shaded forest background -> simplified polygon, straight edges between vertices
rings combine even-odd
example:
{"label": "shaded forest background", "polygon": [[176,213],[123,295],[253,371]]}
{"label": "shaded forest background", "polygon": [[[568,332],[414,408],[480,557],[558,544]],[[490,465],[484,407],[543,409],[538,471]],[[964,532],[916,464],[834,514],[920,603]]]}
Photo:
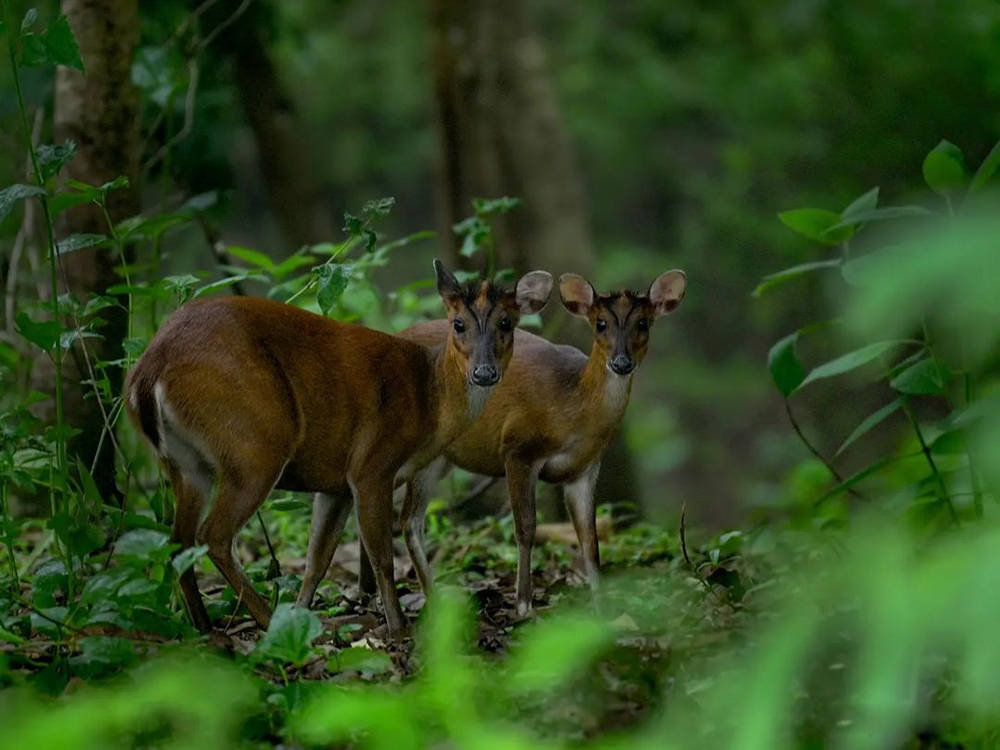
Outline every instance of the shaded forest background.
{"label": "shaded forest background", "polygon": [[[42,143],[72,136],[82,147],[70,175],[95,183],[129,174],[133,188],[113,194],[114,219],[179,205],[212,190],[220,197],[201,223],[166,234],[164,274],[216,268],[229,245],[249,247],[279,259],[306,243],[340,240],[343,213],[381,196],[395,196],[396,208],[380,229],[390,238],[433,227],[438,238],[403,249],[376,280],[385,291],[426,275],[436,254],[462,263],[452,225],[471,214],[473,197],[519,196],[526,205],[495,220],[501,264],[588,274],[599,288],[644,288],[659,271],[678,266],[687,270],[690,290],[681,312],[656,327],[649,358],[638,375],[623,442],[605,467],[604,501],[639,500],[650,516],[675,515],[682,502],[703,522],[722,526],[787,495],[807,454],[783,419],[780,397],[760,375],[770,345],[804,319],[822,320],[832,304],[821,276],[809,276],[781,297],[750,298],[760,276],[823,253],[776,221],[779,210],[812,204],[837,210],[874,184],[893,203],[925,203],[919,164],[941,136],[960,144],[972,164],[983,160],[1000,130],[1000,20],[992,0],[881,2],[734,2],[667,6],[661,2],[411,2],[350,1],[87,3],[64,0],[62,12],[103,17],[113,32],[90,39],[74,24],[83,57],[116,62],[82,76],[66,69],[25,71],[26,102]],[[822,449],[830,453],[858,420],[840,411],[836,393],[820,384],[799,401],[800,419]],[[9,71],[0,71],[0,180],[22,180],[24,162]],[[9,269],[19,231],[42,231],[14,214],[0,226],[5,298],[44,282],[44,269],[29,256],[16,276]],[[82,251],[68,257],[70,276],[85,288],[102,289],[116,278],[105,253]],[[542,315],[552,337],[585,345],[585,333],[552,306]],[[99,218],[69,211],[67,231],[81,232]],[[869,461],[861,449],[845,457],[845,474]],[[77,427],[95,421],[82,400]],[[57,3],[40,6],[44,18],[56,16]],[[879,404],[876,385],[860,397]],[[9,302],[2,323],[12,332]],[[369,321],[391,330],[391,319]]]}

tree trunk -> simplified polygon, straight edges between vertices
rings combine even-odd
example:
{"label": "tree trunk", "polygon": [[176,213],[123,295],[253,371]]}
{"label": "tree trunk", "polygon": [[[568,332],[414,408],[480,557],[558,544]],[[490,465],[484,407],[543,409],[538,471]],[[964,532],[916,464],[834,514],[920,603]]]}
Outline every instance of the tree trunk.
{"label": "tree trunk", "polygon": [[450,227],[471,214],[473,197],[518,196],[526,205],[494,220],[494,228],[498,243],[498,262],[523,272],[531,268],[544,268],[557,275],[570,270],[587,275],[593,267],[593,252],[586,221],[585,196],[548,70],[543,46],[533,27],[527,0],[431,0],[433,36],[433,71],[441,150],[438,221],[440,234],[457,258],[458,243]]}
{"label": "tree trunk", "polygon": [[[60,66],[56,78],[54,125],[56,140],[72,139],[79,148],[66,169],[66,176],[98,186],[120,175],[129,176],[131,187],[110,193],[107,207],[114,222],[140,212],[140,198],[135,182],[138,174],[139,148],[139,95],[131,80],[131,68],[139,34],[138,0],[62,0],[61,8],[76,36],[86,74]],[[65,410],[67,423],[83,432],[71,441],[70,448],[89,465],[96,458],[94,478],[104,498],[116,497],[114,455],[110,439],[101,440],[105,420],[91,387],[80,382],[92,376],[79,344],[65,360],[66,374]],[[120,280],[113,270],[118,261],[107,249],[87,249],[61,257],[60,265],[70,293],[83,300],[91,293],[101,293]],[[101,330],[103,341],[87,341],[90,362],[118,360],[122,355],[122,343],[127,327],[127,315],[122,309],[108,308],[101,313],[107,323]],[[99,207],[83,205],[70,208],[60,219],[57,229],[59,237],[74,233],[109,233],[106,221]],[[109,365],[104,369],[115,397],[121,390],[121,368]]]}
{"label": "tree trunk", "polygon": [[293,102],[268,52],[271,8],[267,3],[257,2],[249,8],[220,40],[224,53],[232,59],[235,83],[245,115],[254,135],[262,177],[276,221],[291,251],[303,245],[332,240],[339,233],[333,219],[334,213],[319,188],[307,145],[303,143],[302,132]]}

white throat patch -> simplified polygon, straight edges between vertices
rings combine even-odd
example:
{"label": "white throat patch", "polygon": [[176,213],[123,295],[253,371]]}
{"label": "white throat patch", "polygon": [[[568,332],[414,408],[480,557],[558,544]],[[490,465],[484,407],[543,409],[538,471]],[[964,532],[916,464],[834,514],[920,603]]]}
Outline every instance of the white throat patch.
{"label": "white throat patch", "polygon": [[630,387],[634,371],[628,375],[624,376],[611,372],[609,377],[605,379],[604,398],[604,407],[609,411],[618,412],[623,411],[627,405],[630,393]]}
{"label": "white throat patch", "polygon": [[469,383],[467,387],[468,405],[468,413],[471,419],[475,419],[482,411],[495,386],[490,386],[484,387]]}

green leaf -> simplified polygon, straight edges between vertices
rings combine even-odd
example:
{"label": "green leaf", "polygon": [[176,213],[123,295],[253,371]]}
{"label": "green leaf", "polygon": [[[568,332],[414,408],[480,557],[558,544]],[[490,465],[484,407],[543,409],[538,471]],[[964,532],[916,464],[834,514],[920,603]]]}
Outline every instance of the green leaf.
{"label": "green leaf", "polygon": [[318,274],[318,280],[317,301],[323,314],[327,315],[331,309],[346,289],[349,281],[348,269],[341,265],[328,265],[320,266]]}
{"label": "green leaf", "polygon": [[877,203],[879,194],[879,187],[875,187],[865,193],[854,200],[845,208],[841,214],[842,221],[851,219],[856,214],[873,210],[877,207]]}
{"label": "green leaf", "polygon": [[151,216],[134,216],[123,220],[116,225],[115,232],[120,241],[132,241],[140,239],[155,239],[174,227],[191,221],[191,215],[182,213],[159,213]]}
{"label": "green leaf", "polygon": [[169,542],[168,534],[149,529],[136,529],[123,534],[114,544],[115,554],[133,556],[141,558],[147,558],[155,551],[165,548]]}
{"label": "green leaf", "polygon": [[901,407],[903,403],[902,399],[897,399],[873,413],[863,420],[859,426],[855,429],[838,449],[835,454],[835,458],[842,453],[855,442],[887,418]]}
{"label": "green leaf", "polygon": [[516,692],[556,691],[575,673],[592,662],[613,635],[605,623],[588,619],[567,620],[556,619],[539,622],[531,631],[509,661],[510,673],[509,689]]}
{"label": "green leaf", "polygon": [[28,197],[45,195],[46,191],[38,186],[22,184],[13,184],[0,191],[0,222],[2,222],[10,212],[17,201]]}
{"label": "green leaf", "polygon": [[314,611],[296,607],[289,603],[283,603],[278,605],[271,620],[268,630],[258,643],[253,655],[254,661],[269,659],[300,666],[312,656],[311,644],[322,632],[322,623]]}
{"label": "green leaf", "polygon": [[298,254],[293,254],[274,267],[271,272],[275,279],[279,280],[303,266],[312,264],[314,260],[306,256]]}
{"label": "green leaf", "polygon": [[474,211],[477,216],[488,216],[506,213],[514,209],[524,205],[523,200],[516,197],[505,197],[490,199],[474,198],[473,203]]}
{"label": "green leaf", "polygon": [[197,545],[183,550],[173,557],[171,564],[177,573],[181,574],[190,568],[207,553],[208,548],[207,545]]}
{"label": "green leaf", "polygon": [[760,297],[763,292],[786,281],[816,270],[837,267],[843,262],[840,258],[831,260],[812,262],[799,265],[765,276],[751,294],[755,297]]}
{"label": "green leaf", "polygon": [[968,446],[964,430],[957,429],[947,431],[937,436],[933,441],[929,447],[932,453],[939,455],[960,455],[968,453]]}
{"label": "green leaf", "polygon": [[937,193],[943,195],[954,189],[962,187],[967,179],[967,171],[963,154],[958,147],[946,140],[942,140],[926,156],[923,163],[923,176],[928,186]]}
{"label": "green leaf", "polygon": [[873,209],[856,213],[849,219],[844,220],[834,225],[830,230],[839,230],[845,227],[852,227],[863,223],[913,217],[920,217],[933,216],[932,212],[921,206],[912,205],[894,206]]}
{"label": "green leaf", "polygon": [[969,193],[977,192],[985,186],[1000,166],[1000,141],[998,141],[983,161],[973,177],[969,189]]}
{"label": "green leaf", "polygon": [[219,290],[247,280],[263,281],[267,281],[267,278],[261,275],[247,273],[224,278],[210,283],[195,290],[192,296],[195,299],[205,296]]}
{"label": "green leaf", "polygon": [[[245,263],[273,274],[276,266],[269,256],[261,252],[248,248],[240,246],[226,246],[226,253],[245,262]],[[312,262],[308,259],[299,257],[305,262]]]}
{"label": "green leaf", "polygon": [[392,659],[386,651],[374,650],[359,646],[342,649],[327,661],[327,669],[332,673],[353,671],[371,674],[379,674],[392,671],[393,667]]}
{"label": "green leaf", "polygon": [[70,663],[75,674],[85,679],[92,679],[103,674],[119,671],[137,662],[136,643],[126,638],[107,636],[88,636],[80,639],[78,643],[82,653],[70,658]]}
{"label": "green leaf", "polygon": [[75,38],[65,15],[59,15],[42,34],[26,33],[22,35],[23,50],[21,63],[26,66],[61,65],[83,71],[84,67]]}
{"label": "green leaf", "polygon": [[817,380],[837,376],[858,368],[874,360],[889,350],[908,342],[897,340],[874,343],[843,355],[812,370],[795,390],[799,390],[808,384]]}
{"label": "green leaf", "polygon": [[68,140],[61,144],[42,144],[36,150],[39,166],[43,176],[43,180],[47,180],[58,173],[75,155],[77,147],[75,142]]}
{"label": "green leaf", "polygon": [[381,219],[388,216],[395,203],[395,198],[391,197],[384,197],[379,199],[367,201],[362,208],[362,212],[365,218],[369,220]]}
{"label": "green leaf", "polygon": [[950,378],[946,370],[931,359],[927,358],[919,361],[904,370],[890,381],[890,386],[899,392],[909,395],[937,395],[942,393]]}
{"label": "green leaf", "polygon": [[57,321],[50,321],[34,322],[25,311],[17,314],[15,321],[16,330],[20,335],[46,352],[50,352],[59,341],[62,333],[62,325]]}
{"label": "green leaf", "polygon": [[805,376],[804,367],[795,350],[799,332],[795,332],[777,342],[770,350],[768,356],[768,367],[775,385],[786,398],[800,386]]}
{"label": "green leaf", "polygon": [[830,246],[837,245],[849,239],[853,234],[853,228],[849,226],[838,227],[841,219],[840,214],[823,209],[804,208],[787,211],[778,214],[779,219],[792,230],[808,238]]}
{"label": "green leaf", "polygon": [[58,255],[67,254],[79,250],[102,245],[108,239],[105,235],[80,233],[71,235],[58,242],[56,246],[56,251]]}
{"label": "green leaf", "polygon": [[37,8],[30,8],[25,14],[20,27],[21,34],[22,33],[28,32],[37,20],[38,16]]}

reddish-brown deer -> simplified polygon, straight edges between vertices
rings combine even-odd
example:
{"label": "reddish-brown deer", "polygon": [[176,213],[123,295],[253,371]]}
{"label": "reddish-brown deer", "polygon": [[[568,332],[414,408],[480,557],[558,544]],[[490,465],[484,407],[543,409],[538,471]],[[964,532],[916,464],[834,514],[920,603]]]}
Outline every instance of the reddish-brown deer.
{"label": "reddish-brown deer", "polygon": [[[504,378],[473,425],[444,451],[445,460],[466,470],[490,476],[506,476],[519,551],[517,579],[517,604],[520,615],[530,612],[532,600],[530,562],[536,522],[535,487],[537,479],[563,485],[565,503],[579,540],[586,573],[592,586],[597,586],[599,562],[594,493],[601,457],[621,422],[630,394],[634,372],[646,354],[651,326],[657,317],[674,311],[683,299],[687,278],[681,270],[670,270],[657,277],[645,295],[626,292],[598,295],[588,281],[576,274],[564,274],[560,280],[561,300],[570,313],[588,320],[595,336],[589,358],[573,346],[557,345],[522,330],[516,333],[513,356]],[[424,518],[430,485],[436,480],[443,462],[438,462],[409,483],[403,509],[403,527],[407,546],[422,588],[429,592],[433,577],[423,549]],[[440,343],[447,334],[447,321],[434,321],[413,326],[399,335],[425,345]]]}
{"label": "reddish-brown deer", "polygon": [[[329,564],[353,501],[363,544],[372,563],[390,633],[399,633],[405,624],[394,587],[391,490],[436,457],[473,420],[510,361],[514,329],[522,312],[535,312],[545,305],[553,282],[548,273],[535,271],[521,278],[512,293],[486,281],[463,286],[436,260],[437,288],[447,308],[449,333],[428,347],[357,325],[340,323],[280,302],[244,297],[214,298],[187,303],[168,319],[129,374],[125,389],[127,408],[135,424],[152,443],[177,496],[172,539],[186,548],[204,542],[209,556],[262,628],[268,625],[272,611],[234,557],[234,536],[260,507],[273,487],[316,492],[306,577],[297,603],[307,606]],[[179,580],[194,624],[204,631],[211,626],[191,568]]]}

